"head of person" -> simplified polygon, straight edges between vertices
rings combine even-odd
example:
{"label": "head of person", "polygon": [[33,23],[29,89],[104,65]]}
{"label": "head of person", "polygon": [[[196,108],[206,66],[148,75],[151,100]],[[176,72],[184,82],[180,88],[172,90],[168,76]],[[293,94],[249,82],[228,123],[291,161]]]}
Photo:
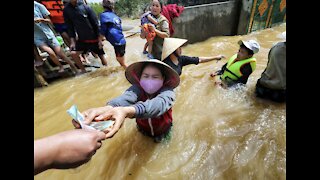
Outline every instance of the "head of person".
{"label": "head of person", "polygon": [[76,6],[78,4],[78,0],[69,0],[70,4],[74,6]]}
{"label": "head of person", "polygon": [[147,60],[136,62],[132,64],[126,68],[125,75],[127,79],[131,84],[140,86],[147,94],[152,95],[156,93],[163,87],[167,87],[174,88],[178,86],[180,82],[180,78],[178,74],[171,67],[164,63],[156,59],[149,59],[151,60]]}
{"label": "head of person", "polygon": [[162,61],[168,57],[172,55],[176,56],[177,57],[181,56],[182,52],[182,51],[181,47],[188,41],[187,39],[173,38],[164,38],[162,53],[161,59]]}
{"label": "head of person", "polygon": [[109,9],[107,10],[113,11],[115,6],[115,1],[113,0],[103,0],[102,3],[102,5],[104,9]]}
{"label": "head of person", "polygon": [[68,3],[70,3],[70,0],[62,0],[63,4],[66,5]]}
{"label": "head of person", "polygon": [[160,0],[152,0],[151,3],[151,13],[155,16],[161,15],[160,14],[162,10],[163,4],[164,3]]}
{"label": "head of person", "polygon": [[237,54],[237,58],[238,60],[242,60],[250,58],[255,54],[259,52],[260,46],[255,40],[252,40],[246,41],[241,40],[237,42],[240,46],[240,47]]}

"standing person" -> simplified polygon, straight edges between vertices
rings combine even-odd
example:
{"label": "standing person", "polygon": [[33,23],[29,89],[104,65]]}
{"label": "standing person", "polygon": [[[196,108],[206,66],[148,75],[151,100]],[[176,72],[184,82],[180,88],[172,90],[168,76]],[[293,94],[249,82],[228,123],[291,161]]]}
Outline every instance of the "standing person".
{"label": "standing person", "polygon": [[95,153],[102,145],[101,141],[106,139],[105,133],[99,131],[93,130],[89,130],[77,129],[63,132],[47,137],[39,139],[34,141],[34,176],[46,170],[51,169],[64,169],[75,168],[89,161]]}
{"label": "standing person", "polygon": [[[157,21],[149,9],[151,8],[148,6],[147,5],[145,12],[141,17],[140,19],[143,30],[146,35],[147,42],[146,42],[144,47],[143,54],[147,54],[147,56],[149,59],[153,59],[154,58],[152,55],[152,49],[153,41],[156,35],[155,31],[153,31],[150,29],[149,28],[149,24],[150,24],[155,27],[158,23]],[[148,48],[148,51],[145,50]]]}
{"label": "standing person", "polygon": [[[268,56],[268,61],[267,66],[261,75],[257,82],[255,92],[257,97],[268,99],[269,99],[276,102],[285,102],[286,100],[286,40],[284,42],[280,42],[274,45],[270,50]],[[284,33],[286,32],[282,33],[283,38],[286,39],[286,33]]]}
{"label": "standing person", "polygon": [[[112,128],[105,131],[107,138],[112,137],[120,128],[126,118],[136,118],[137,127],[140,132],[154,139],[155,142],[159,142],[163,140],[163,138],[170,137],[170,132],[172,124],[172,107],[175,100],[175,94],[173,89],[179,85],[180,81],[179,75],[169,66],[159,60],[153,59],[133,63],[126,69],[125,73],[126,79],[133,85],[120,96],[108,102],[107,106],[86,110],[83,114],[85,118],[85,123],[89,124],[93,120],[98,120],[114,119],[115,123]],[[79,125],[73,120],[74,127],[79,127]]]}
{"label": "standing person", "polygon": [[63,15],[64,3],[62,0],[55,0],[57,1],[51,0],[37,0],[41,3],[47,8],[50,13],[50,18],[53,24],[55,31],[59,33],[61,35],[66,46],[70,47],[70,39],[67,33],[67,27],[65,23]]}
{"label": "standing person", "polygon": [[125,63],[125,59],[124,57],[125,53],[126,41],[122,32],[121,20],[114,12],[114,0],[103,0],[102,3],[103,7],[105,11],[100,15],[101,31],[101,32],[112,45],[114,48],[115,53],[116,57],[117,60],[124,69],[127,67]]}
{"label": "standing person", "polygon": [[58,66],[59,66],[59,73],[64,72],[64,68],[62,64],[60,62],[57,56],[57,55],[70,65],[71,69],[76,73],[78,72],[77,69],[70,59],[66,56],[61,47],[59,43],[49,25],[51,21],[49,17],[50,13],[45,7],[45,6],[35,1],[34,2],[34,44],[42,50],[48,53],[51,60]]}
{"label": "standing person", "polygon": [[180,75],[181,75],[183,66],[190,65],[188,64],[193,64],[197,65],[201,63],[209,62],[213,60],[217,60],[218,61],[225,57],[222,55],[215,56],[211,57],[195,57],[183,56],[181,46],[187,42],[187,40],[186,39],[172,38],[165,38],[164,40],[162,54],[161,60],[165,63],[167,64],[171,67]]}
{"label": "standing person", "polygon": [[[168,21],[161,13],[162,8],[163,4],[161,0],[152,0],[151,9],[151,11],[152,15],[157,19],[155,20],[159,23],[155,26],[155,28],[150,24],[148,25],[150,31],[154,31],[156,34],[156,35],[153,41],[152,50],[152,56],[156,59],[160,60],[161,58],[162,49],[164,38],[168,37],[170,36],[169,25]],[[146,38],[146,33],[142,27],[142,32],[140,35],[141,38],[144,39]]]}
{"label": "standing person", "polygon": [[215,76],[219,75],[221,80],[214,83],[217,84],[223,87],[229,87],[233,86],[237,84],[246,84],[249,77],[256,67],[256,58],[252,56],[258,52],[261,46],[254,40],[245,41],[241,40],[237,42],[240,46],[240,47],[237,54],[235,54],[229,59],[227,63],[222,66],[221,70],[215,72],[210,74],[211,77],[217,77]]}
{"label": "standing person", "polygon": [[[99,37],[99,27],[98,20],[95,14],[91,8],[87,5],[83,3],[78,4],[78,0],[71,0],[66,5],[64,9],[64,15],[65,23],[67,24],[68,32],[71,42],[70,46],[72,58],[77,59],[77,65],[81,68],[82,72],[86,72],[86,71],[80,59],[79,55],[84,51],[86,52],[89,51],[95,52],[99,57],[103,65],[107,66],[107,62],[104,56],[104,52],[102,42]],[[78,39],[76,41],[76,34],[78,35]]]}

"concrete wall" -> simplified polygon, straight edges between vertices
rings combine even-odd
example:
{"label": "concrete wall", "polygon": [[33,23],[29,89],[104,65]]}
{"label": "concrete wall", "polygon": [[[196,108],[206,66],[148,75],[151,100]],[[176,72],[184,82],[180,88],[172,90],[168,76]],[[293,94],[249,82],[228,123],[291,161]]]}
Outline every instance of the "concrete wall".
{"label": "concrete wall", "polygon": [[232,1],[224,2],[207,4],[194,6],[185,7],[185,9],[181,16],[173,20],[173,24],[175,31],[173,37],[184,38],[190,40],[187,42],[192,43],[202,41],[214,36],[229,35],[233,35],[237,34],[240,11],[239,5],[241,1],[239,0],[234,0]]}
{"label": "concrete wall", "polygon": [[247,32],[247,28],[249,24],[252,6],[253,5],[253,1],[251,0],[241,0],[241,2],[239,8],[240,9],[239,20],[237,34],[242,35],[246,34]]}

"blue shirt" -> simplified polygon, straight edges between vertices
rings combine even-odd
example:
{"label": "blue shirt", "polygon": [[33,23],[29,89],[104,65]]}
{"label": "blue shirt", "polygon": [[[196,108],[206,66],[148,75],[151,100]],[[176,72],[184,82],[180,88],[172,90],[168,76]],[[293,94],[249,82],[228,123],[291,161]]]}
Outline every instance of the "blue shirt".
{"label": "blue shirt", "polygon": [[[46,37],[49,39],[53,39],[51,38],[55,37],[55,36],[48,24],[46,22],[42,22],[38,23],[34,23],[34,38],[41,37]],[[50,15],[50,13],[45,7],[45,6],[35,1],[34,2],[34,18],[43,18],[46,16]]]}

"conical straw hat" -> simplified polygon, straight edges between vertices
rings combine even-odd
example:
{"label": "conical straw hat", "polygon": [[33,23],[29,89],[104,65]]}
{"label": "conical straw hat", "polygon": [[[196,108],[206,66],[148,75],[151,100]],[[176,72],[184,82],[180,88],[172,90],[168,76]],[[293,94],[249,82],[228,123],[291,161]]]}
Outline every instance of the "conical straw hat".
{"label": "conical straw hat", "polygon": [[161,59],[162,61],[175,51],[177,49],[182,46],[182,45],[188,41],[189,40],[177,38],[165,38],[164,41],[163,46]]}
{"label": "conical straw hat", "polygon": [[139,81],[142,72],[142,68],[145,63],[153,63],[161,65],[162,67],[163,72],[166,78],[165,79],[164,85],[168,87],[174,88],[178,86],[180,82],[180,77],[175,70],[165,63],[159,60],[155,59],[147,59],[149,60],[144,60],[136,62],[133,63],[126,68],[125,72],[125,76],[130,83],[133,84],[140,84],[140,79]]}

